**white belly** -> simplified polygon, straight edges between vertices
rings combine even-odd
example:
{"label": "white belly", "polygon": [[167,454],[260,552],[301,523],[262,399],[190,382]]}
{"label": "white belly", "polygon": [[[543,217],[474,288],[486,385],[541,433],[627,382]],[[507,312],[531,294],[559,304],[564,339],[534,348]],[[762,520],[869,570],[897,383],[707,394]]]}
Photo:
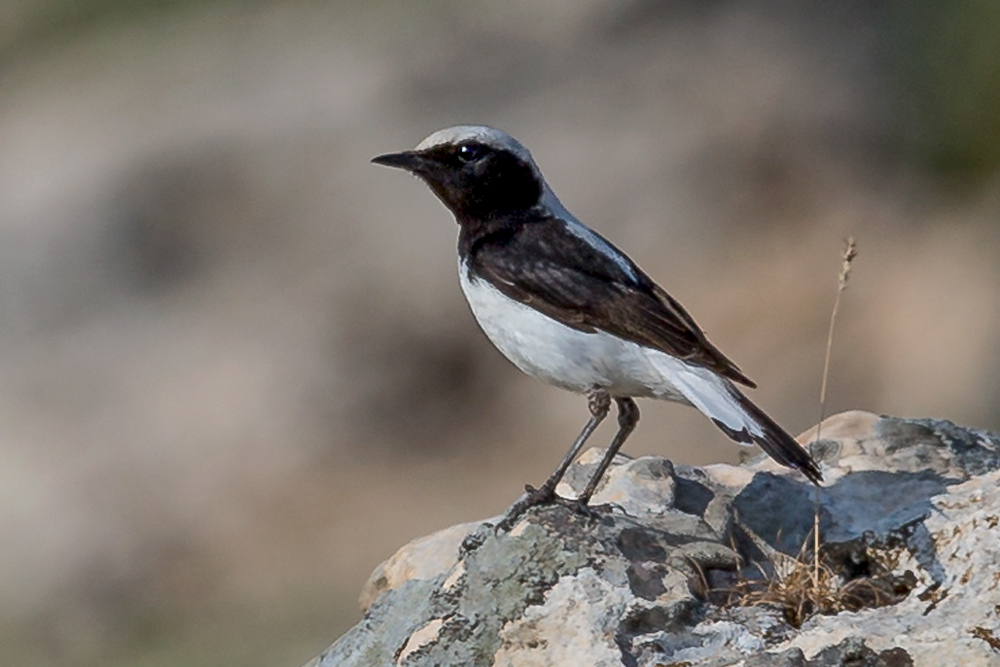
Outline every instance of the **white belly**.
{"label": "white belly", "polygon": [[688,365],[661,352],[629,342],[604,332],[586,333],[568,327],[530,307],[508,298],[486,281],[471,279],[465,266],[460,264],[459,270],[461,287],[481,328],[500,351],[523,372],[565,389],[582,393],[597,385],[615,396],[651,397],[688,403],[670,379],[691,371]]}

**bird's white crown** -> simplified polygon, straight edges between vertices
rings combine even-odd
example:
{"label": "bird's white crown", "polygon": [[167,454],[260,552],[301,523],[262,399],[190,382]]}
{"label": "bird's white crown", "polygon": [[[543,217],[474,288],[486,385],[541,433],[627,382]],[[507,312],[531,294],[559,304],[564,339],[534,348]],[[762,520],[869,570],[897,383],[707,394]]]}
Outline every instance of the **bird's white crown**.
{"label": "bird's white crown", "polygon": [[470,141],[475,141],[499,149],[508,151],[532,165],[537,169],[529,151],[519,142],[507,133],[492,127],[476,125],[459,125],[438,130],[421,141],[414,150],[420,151],[439,146],[448,145],[456,145]]}

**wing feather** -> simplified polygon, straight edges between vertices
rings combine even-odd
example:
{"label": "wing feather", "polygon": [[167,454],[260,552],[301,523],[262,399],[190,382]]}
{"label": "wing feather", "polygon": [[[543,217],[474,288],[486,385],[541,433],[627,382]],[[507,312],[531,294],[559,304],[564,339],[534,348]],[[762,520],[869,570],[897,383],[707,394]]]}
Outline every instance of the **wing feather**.
{"label": "wing feather", "polygon": [[481,238],[470,251],[468,259],[479,276],[487,280],[508,297],[523,303],[572,328],[587,332],[601,330],[712,370],[729,379],[750,387],[756,386],[737,366],[712,345],[687,311],[610,243],[604,248],[596,247],[577,235],[567,233],[564,221],[551,217],[544,217],[498,234]]}

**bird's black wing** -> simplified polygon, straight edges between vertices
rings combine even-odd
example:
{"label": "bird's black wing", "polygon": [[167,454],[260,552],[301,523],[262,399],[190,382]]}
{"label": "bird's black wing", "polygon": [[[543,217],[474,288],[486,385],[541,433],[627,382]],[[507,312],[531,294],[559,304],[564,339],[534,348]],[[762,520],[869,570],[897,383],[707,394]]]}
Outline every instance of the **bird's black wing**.
{"label": "bird's black wing", "polygon": [[486,280],[508,297],[523,303],[572,328],[587,332],[600,330],[710,369],[729,379],[751,387],[757,386],[710,343],[692,318],[679,303],[658,286],[625,255],[596,233],[569,227],[566,222],[554,217],[540,215],[517,225],[508,226],[478,238],[468,249],[467,260],[475,276]]}

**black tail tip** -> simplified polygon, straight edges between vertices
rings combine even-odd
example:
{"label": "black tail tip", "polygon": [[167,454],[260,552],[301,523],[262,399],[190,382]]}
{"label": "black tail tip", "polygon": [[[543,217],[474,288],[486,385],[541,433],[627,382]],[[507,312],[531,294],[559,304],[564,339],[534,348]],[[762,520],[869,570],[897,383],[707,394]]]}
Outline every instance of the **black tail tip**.
{"label": "black tail tip", "polygon": [[807,460],[807,464],[800,466],[794,466],[814,484],[818,486],[823,480],[823,475],[818,465],[812,457],[803,449]]}
{"label": "black tail tip", "polygon": [[818,464],[806,448],[789,436],[776,442],[771,439],[764,439],[756,440],[763,450],[778,462],[787,467],[798,470],[815,485],[819,485],[823,480],[823,476]]}
{"label": "black tail tip", "polygon": [[763,415],[765,422],[769,427],[763,436],[752,435],[745,427],[737,432],[718,419],[712,418],[713,422],[732,440],[746,444],[755,443],[762,448],[764,452],[780,464],[799,471],[813,483],[819,485],[823,478],[819,466],[807,450],[770,419]]}

